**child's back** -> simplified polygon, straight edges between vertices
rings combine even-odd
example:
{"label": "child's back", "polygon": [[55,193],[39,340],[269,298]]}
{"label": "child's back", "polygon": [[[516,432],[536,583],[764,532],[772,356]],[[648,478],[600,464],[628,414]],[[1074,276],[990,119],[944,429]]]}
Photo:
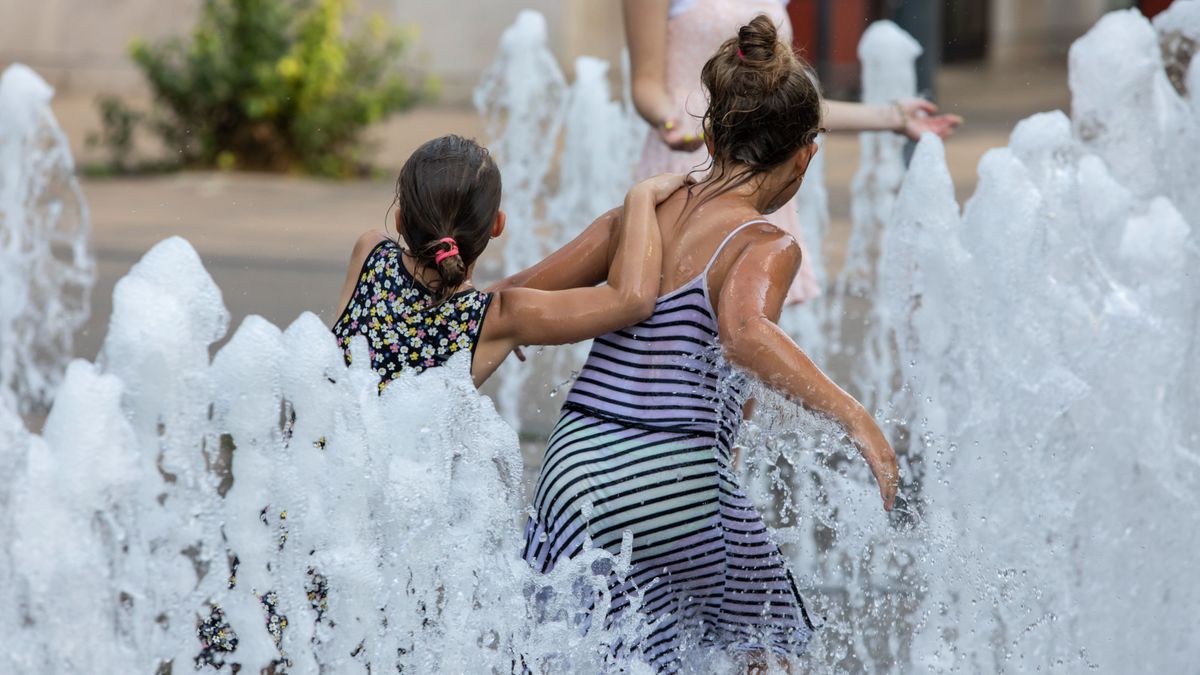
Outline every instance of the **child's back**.
{"label": "child's back", "polygon": [[381,388],[406,369],[418,372],[430,367],[443,365],[449,357],[461,352],[474,353],[492,295],[471,287],[455,293],[440,302],[435,292],[424,285],[404,266],[402,249],[393,241],[380,235],[364,262],[351,298],[333,329],[339,344],[349,354],[350,340],[358,334],[366,337],[372,366],[381,376]]}
{"label": "child's back", "polygon": [[381,388],[407,370],[417,372],[444,364],[451,356],[464,351],[471,353],[471,371],[476,384],[481,384],[518,345],[562,344],[591,338],[644,318],[652,310],[660,263],[655,205],[682,186],[683,177],[663,175],[640,183],[630,190],[623,209],[615,209],[597,220],[611,232],[614,244],[603,260],[602,285],[545,292],[515,287],[487,293],[473,287],[473,266],[491,241],[504,231],[500,172],[485,148],[463,137],[446,136],[425,143],[408,158],[397,181],[396,240],[377,230],[362,235],[354,248],[342,294],[342,311],[332,330],[349,358],[349,342],[359,334],[367,339],[371,365],[381,376]]}

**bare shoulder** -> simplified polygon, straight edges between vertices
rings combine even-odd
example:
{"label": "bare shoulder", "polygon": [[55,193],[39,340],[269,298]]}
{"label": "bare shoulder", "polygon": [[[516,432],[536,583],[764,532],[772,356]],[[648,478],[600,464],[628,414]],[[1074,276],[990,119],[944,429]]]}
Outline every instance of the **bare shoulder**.
{"label": "bare shoulder", "polygon": [[355,243],[352,253],[352,261],[356,260],[361,264],[373,249],[382,242],[391,239],[388,235],[382,231],[377,229],[373,229],[365,232],[359,236]]}
{"label": "bare shoulder", "polygon": [[338,306],[341,310],[339,316],[345,313],[359,279],[363,267],[370,253],[382,242],[390,239],[385,233],[379,230],[369,230],[358,237],[352,251]]}
{"label": "bare shoulder", "polygon": [[481,348],[485,343],[489,345],[500,344],[502,349],[510,349],[518,345],[510,343],[522,318],[517,315],[522,302],[522,297],[528,294],[539,292],[521,287],[511,287],[491,291],[487,312],[479,335]]}
{"label": "bare shoulder", "polygon": [[357,275],[371,253],[380,243],[392,240],[387,234],[380,230],[375,229],[366,231],[358,237],[352,250],[349,263],[349,274]]}
{"label": "bare shoulder", "polygon": [[766,221],[754,223],[746,227],[740,238],[741,244],[738,258],[747,257],[760,258],[767,257],[774,258],[779,257],[786,261],[794,260],[795,264],[799,265],[802,254],[801,248],[796,240],[792,235],[776,225]]}

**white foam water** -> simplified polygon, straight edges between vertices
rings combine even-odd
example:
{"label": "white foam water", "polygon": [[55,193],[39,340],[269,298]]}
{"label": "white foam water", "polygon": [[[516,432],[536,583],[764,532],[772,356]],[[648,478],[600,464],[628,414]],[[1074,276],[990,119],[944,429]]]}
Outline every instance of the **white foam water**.
{"label": "white foam water", "polygon": [[72,351],[74,334],[86,321],[90,312],[90,293],[95,276],[95,264],[88,247],[89,222],[86,204],[74,175],[75,168],[68,144],[49,106],[54,92],[34,71],[21,64],[12,64],[0,76],[0,337],[0,396],[25,413],[45,412]]}
{"label": "white foam water", "polygon": [[1200,429],[1195,417],[1200,309],[1191,270],[1200,259],[1199,217],[1183,184],[1199,149],[1194,104],[1169,84],[1159,48],[1179,40],[1132,11],[1109,14],[1071,49],[1072,118],[1060,112],[1038,114],[1016,125],[1007,148],[992,149],[980,162],[977,192],[960,210],[939,139],[929,136],[920,141],[882,233],[872,316],[889,358],[861,361],[856,393],[879,400],[906,478],[899,506],[890,523],[877,515],[869,476],[835,429],[779,408],[747,428],[745,446],[771,459],[766,475],[775,492],[758,494],[759,502],[777,501],[778,535],[792,553],[804,587],[817,588],[816,611],[826,617],[825,629],[809,657],[818,670],[856,671],[874,669],[926,672],[1181,672],[1198,656],[1192,616],[1200,585],[1189,571],[1200,550],[1200,517],[1187,504],[1200,488]]}
{"label": "white foam water", "polygon": [[[251,315],[210,362],[207,347],[223,336],[229,320],[218,289],[187,242],[174,237],[156,246],[117,284],[109,332],[98,362],[72,361],[42,435],[26,433],[9,407],[0,408],[5,481],[0,492],[0,579],[11,594],[0,612],[7,647],[0,654],[2,672],[189,672],[202,648],[196,628],[219,606],[226,637],[235,636],[236,650],[210,661],[255,672],[281,664],[289,672],[508,672],[518,663],[595,671],[612,643],[631,631],[579,630],[580,598],[606,606],[607,580],[584,573],[601,564],[620,572],[620,561],[594,551],[543,579],[520,559],[522,499],[521,458],[515,433],[473,387],[466,357],[378,390],[378,377],[365,366],[347,366],[327,327],[306,313],[284,331]],[[357,341],[355,364],[368,364],[365,342]],[[272,615],[283,622],[278,637],[267,629]]]}

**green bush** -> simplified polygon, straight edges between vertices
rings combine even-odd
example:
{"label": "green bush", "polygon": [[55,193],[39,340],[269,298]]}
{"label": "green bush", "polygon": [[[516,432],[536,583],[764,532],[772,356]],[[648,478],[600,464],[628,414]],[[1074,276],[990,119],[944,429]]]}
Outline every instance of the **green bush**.
{"label": "green bush", "polygon": [[144,120],[142,114],[128,108],[115,96],[103,95],[96,100],[100,111],[103,131],[99,134],[92,133],[88,135],[86,142],[89,147],[104,147],[110,155],[110,169],[117,172],[125,173],[133,170],[132,156],[135,127]]}
{"label": "green bush", "polygon": [[349,176],[366,168],[359,142],[364,128],[414,104],[431,90],[428,84],[412,85],[401,64],[408,40],[379,17],[372,18],[356,36],[343,37],[347,0],[205,0],[189,43],[176,39],[155,44],[133,43],[130,54],[148,80],[158,106],[144,121],[184,165],[281,171],[299,170],[329,176]]}

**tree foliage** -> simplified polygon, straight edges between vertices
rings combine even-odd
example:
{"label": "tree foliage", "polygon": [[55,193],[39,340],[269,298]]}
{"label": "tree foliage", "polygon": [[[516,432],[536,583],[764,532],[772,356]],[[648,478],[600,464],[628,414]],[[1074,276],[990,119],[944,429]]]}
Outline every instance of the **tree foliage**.
{"label": "tree foliage", "polygon": [[178,157],[180,164],[281,171],[299,171],[340,177],[358,172],[365,166],[360,143],[362,132],[372,124],[415,103],[430,91],[429,83],[413,84],[413,76],[402,65],[409,41],[404,34],[392,28],[380,17],[374,17],[348,38],[346,34],[347,0],[205,0],[190,39],[171,39],[153,44],[134,42],[130,54],[149,82],[157,107],[142,120]]}

